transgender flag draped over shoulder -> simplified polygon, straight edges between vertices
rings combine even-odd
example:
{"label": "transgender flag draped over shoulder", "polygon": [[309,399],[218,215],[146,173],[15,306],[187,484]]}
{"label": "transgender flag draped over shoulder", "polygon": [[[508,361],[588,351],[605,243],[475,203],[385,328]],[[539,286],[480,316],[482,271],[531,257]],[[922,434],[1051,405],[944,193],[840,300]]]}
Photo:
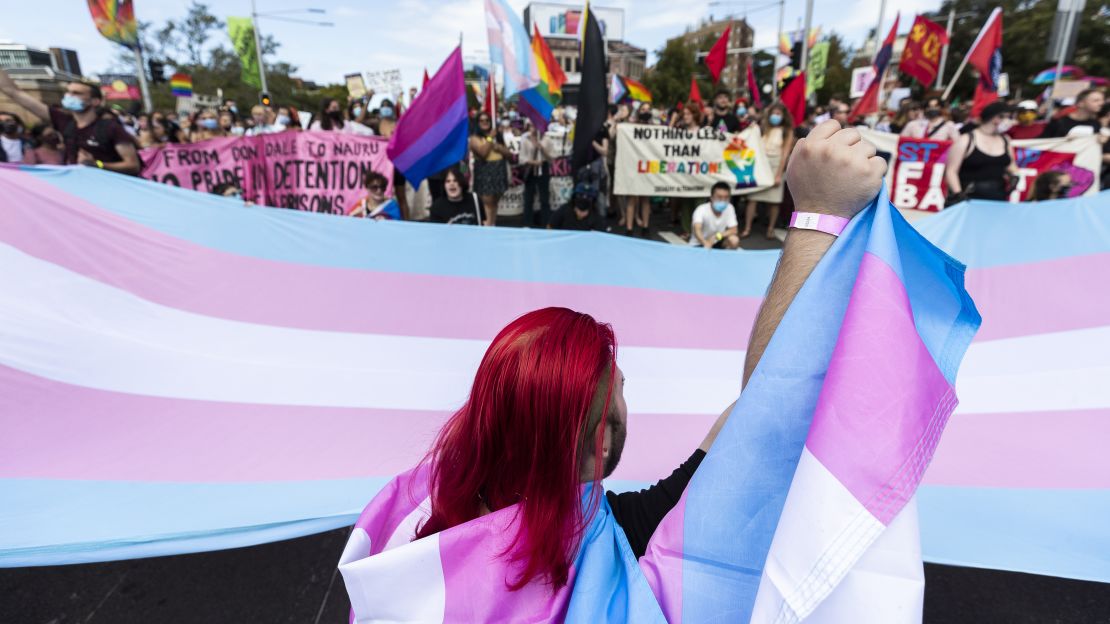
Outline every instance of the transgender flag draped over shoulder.
{"label": "transgender flag draped over shoulder", "polygon": [[586,532],[567,587],[553,594],[538,585],[509,593],[504,584],[514,571],[502,556],[514,531],[512,507],[420,540],[410,541],[417,523],[427,513],[428,485],[426,467],[400,475],[370,503],[356,524],[340,563],[357,621],[406,620],[486,621],[731,622],[900,622],[921,620],[923,581],[914,494],[956,402],[953,383],[960,362],[981,320],[963,285],[963,266],[922,238],[891,207],[884,191],[846,230],[811,275],[783,319],[728,422],[676,506],[657,529],[644,558],[637,562],[604,502]]}

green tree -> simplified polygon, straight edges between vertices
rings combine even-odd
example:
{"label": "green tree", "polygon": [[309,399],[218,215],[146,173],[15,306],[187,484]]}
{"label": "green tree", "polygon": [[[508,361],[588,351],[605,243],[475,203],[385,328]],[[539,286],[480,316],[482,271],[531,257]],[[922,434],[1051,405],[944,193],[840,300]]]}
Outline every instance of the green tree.
{"label": "green tree", "polygon": [[[1032,85],[1031,80],[1040,71],[1055,64],[1047,60],[1047,49],[1057,4],[1056,0],[999,0],[985,4],[977,0],[945,0],[940,11],[943,15],[953,8],[961,16],[956,20],[949,50],[947,82],[966,53],[994,7],[1001,6],[1003,20],[1002,71],[1009,73],[1011,89],[1015,94],[1020,90],[1023,97],[1039,92],[1043,87]],[[1079,24],[1077,43],[1074,55],[1069,63],[1081,67],[1090,75],[1105,76],[1110,73],[1110,19],[1106,16],[1103,2],[1087,2]],[[961,76],[950,97],[971,98],[977,79],[970,66]]]}
{"label": "green tree", "polygon": [[658,62],[644,74],[644,84],[652,92],[654,103],[661,107],[668,107],[687,100],[690,94],[691,76],[697,77],[700,92],[704,100],[711,98],[713,93],[707,70],[704,65],[695,61],[695,56],[700,47],[690,45],[680,37],[668,41],[664,47],[658,51]]}

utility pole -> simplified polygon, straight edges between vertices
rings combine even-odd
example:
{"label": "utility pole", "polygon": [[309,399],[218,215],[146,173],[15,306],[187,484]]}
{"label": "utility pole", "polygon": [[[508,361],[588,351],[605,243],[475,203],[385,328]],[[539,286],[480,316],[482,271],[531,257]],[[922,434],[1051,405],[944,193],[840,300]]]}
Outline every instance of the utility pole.
{"label": "utility pole", "polygon": [[144,108],[144,112],[149,112],[153,110],[152,101],[148,84],[146,77],[146,69],[144,59],[141,48],[141,43],[137,43],[133,49],[137,70],[137,75],[139,82]]}
{"label": "utility pole", "polygon": [[799,70],[803,72],[806,70],[808,61],[809,37],[813,8],[813,0],[807,0],[804,25],[802,33],[801,57]]}

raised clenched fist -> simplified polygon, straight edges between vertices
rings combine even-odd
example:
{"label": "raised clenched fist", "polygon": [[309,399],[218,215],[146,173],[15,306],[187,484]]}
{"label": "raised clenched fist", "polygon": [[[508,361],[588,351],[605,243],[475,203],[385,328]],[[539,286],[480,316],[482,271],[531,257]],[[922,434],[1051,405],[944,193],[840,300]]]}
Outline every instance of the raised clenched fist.
{"label": "raised clenched fist", "polygon": [[850,219],[867,205],[878,194],[887,166],[884,159],[876,155],[875,147],[862,140],[860,133],[852,128],[841,129],[838,121],[827,120],[814,128],[806,138],[798,141],[791,154],[786,173],[786,180],[795,205],[795,211],[829,214]]}

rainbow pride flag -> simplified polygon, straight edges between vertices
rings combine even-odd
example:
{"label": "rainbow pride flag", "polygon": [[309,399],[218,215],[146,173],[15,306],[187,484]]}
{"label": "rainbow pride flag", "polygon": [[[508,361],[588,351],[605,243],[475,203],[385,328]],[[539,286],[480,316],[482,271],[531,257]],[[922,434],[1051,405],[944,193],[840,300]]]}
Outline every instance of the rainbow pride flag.
{"label": "rainbow pride flag", "polygon": [[629,98],[635,101],[642,102],[652,102],[652,94],[644,85],[632,79],[625,77],[621,77],[626,89],[627,89]]}
{"label": "rainbow pride flag", "polygon": [[190,75],[182,73],[176,73],[171,76],[170,82],[172,94],[177,97],[192,97],[193,93],[193,83]]}
{"label": "rainbow pride flag", "polygon": [[459,45],[425,86],[421,94],[399,120],[387,147],[387,153],[394,165],[415,188],[427,177],[460,161],[466,157],[468,124],[466,89],[462,64],[462,53]]}
{"label": "rainbow pride flag", "polygon": [[[0,167],[0,416],[0,567],[69,564],[235,548],[353,525],[369,499],[422,458],[440,424],[465,398],[488,341],[511,319],[539,307],[563,304],[614,324],[630,415],[625,458],[605,488],[636,491],[667,475],[695,449],[723,407],[737,397],[748,333],[779,256],[773,251],[726,252],[653,244],[611,235],[363,220],[260,207],[88,167]],[[1092,276],[1110,275],[1110,192],[1029,205],[968,201],[912,224],[925,238],[969,266],[965,283],[984,319],[955,380],[960,399],[915,497],[924,561],[1110,582],[1110,459],[1104,444],[1110,433],[1110,290],[1092,287]],[[881,205],[860,216],[805,288],[835,294],[845,313],[816,320],[792,310],[748,392],[755,391],[782,366],[792,336],[808,339],[800,358],[847,324],[850,276],[870,275],[904,283],[919,333],[934,362],[948,348],[931,338],[940,331],[934,304],[957,316],[956,288],[929,289],[935,273],[918,259],[949,266]],[[733,540],[770,552],[790,543],[809,544],[823,516],[803,540],[792,540],[780,518],[801,517],[781,477],[790,471],[800,489],[804,449],[808,474],[837,477],[841,498],[882,540],[907,523],[912,502],[886,524],[893,507],[856,507],[868,481],[851,479],[827,443],[840,439],[822,393],[805,386],[774,419],[743,403],[733,422],[784,427],[782,454],[716,470],[765,470],[776,479],[776,494],[753,516],[762,540]],[[906,330],[903,298],[874,303],[885,319],[870,326],[879,345]],[[942,385],[921,350],[918,369],[899,364],[902,377]],[[705,501],[690,490],[681,508],[689,519]],[[880,231],[889,223],[899,247],[900,268]],[[705,318],[724,319],[736,331],[705,332]],[[807,400],[817,417],[807,426],[795,416]],[[684,589],[698,572],[687,560],[682,569]],[[907,381],[876,370],[877,379],[900,387]],[[683,600],[684,618],[694,622],[695,601]]]}
{"label": "rainbow pride flag", "polygon": [[129,47],[134,47],[138,45],[138,30],[134,12],[134,8],[131,0],[88,0],[88,7],[93,20],[99,32],[106,38],[116,43]]}
{"label": "rainbow pride flag", "polygon": [[521,92],[520,106],[521,110],[541,132],[545,131],[553,110],[561,100],[562,87],[566,80],[565,74],[540,33],[538,27],[534,25],[531,48],[538,69],[539,83],[535,86]]}

